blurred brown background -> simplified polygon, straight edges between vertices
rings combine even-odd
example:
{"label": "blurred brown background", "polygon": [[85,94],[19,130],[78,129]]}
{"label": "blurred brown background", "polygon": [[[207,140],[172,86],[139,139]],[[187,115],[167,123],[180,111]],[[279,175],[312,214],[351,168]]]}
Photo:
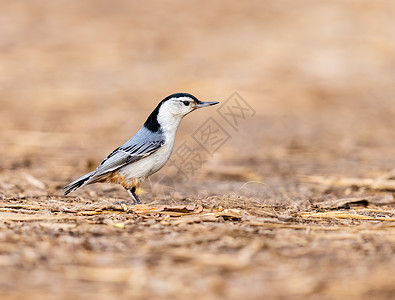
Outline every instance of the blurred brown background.
{"label": "blurred brown background", "polygon": [[[261,180],[272,193],[263,193],[259,184],[239,193],[252,196],[263,203],[284,203],[296,206],[335,195],[299,183],[298,175],[328,175],[373,178],[395,168],[395,2],[390,0],[376,1],[361,0],[335,1],[292,0],[269,1],[116,1],[88,0],[84,1],[46,0],[14,1],[2,0],[0,6],[0,196],[4,199],[42,195],[44,191],[61,195],[60,187],[95,167],[108,153],[131,137],[136,132],[159,101],[173,92],[190,92],[202,100],[226,101],[235,91],[255,109],[257,115],[242,122],[237,132],[228,129],[232,137],[203,167],[188,185],[178,190],[173,204],[187,197],[191,200],[210,195],[226,195],[238,190],[246,181]],[[180,126],[176,146],[188,139],[207,117],[219,118],[215,107],[189,115]],[[223,282],[215,276],[217,285],[203,285],[212,297],[224,295],[247,298],[243,292],[246,282],[234,279]],[[128,198],[122,187],[90,186],[75,195],[110,201],[105,196]],[[250,278],[252,299],[268,292],[259,283],[262,277]],[[287,288],[304,297],[313,293],[304,282]],[[279,280],[274,282],[280,284],[269,295],[285,297]],[[225,288],[232,285],[232,294],[214,292]],[[147,193],[147,201],[159,200],[157,196]],[[173,172],[165,166],[163,173],[173,176]],[[389,266],[394,260],[384,255]],[[366,291],[361,289],[355,294],[359,297]],[[328,295],[338,295],[335,287]]]}
{"label": "blurred brown background", "polygon": [[[252,1],[226,4],[214,1],[202,4],[195,1],[149,1],[144,4],[131,1],[119,1],[115,4],[107,1],[85,1],[80,3],[65,1],[2,1],[0,35],[1,59],[0,98],[2,127],[1,166],[8,168],[13,160],[29,156],[32,163],[53,170],[90,157],[99,160],[115,147],[129,138],[141,125],[149,113],[163,97],[174,92],[187,91],[202,99],[225,101],[235,90],[254,107],[258,115],[225,147],[233,149],[248,142],[251,146],[236,152],[240,155],[267,158],[268,154],[276,155],[290,147],[297,147],[301,151],[313,151],[320,158],[329,154],[330,169],[339,159],[342,169],[352,162],[344,171],[355,174],[367,171],[378,171],[395,166],[392,143],[395,138],[393,105],[395,58],[394,54],[395,34],[392,24],[394,5],[391,1],[334,1],[327,3],[312,1]],[[185,119],[180,129],[179,142],[199,125],[203,112],[198,113]],[[368,164],[360,164],[365,155],[373,155]],[[33,157],[37,153],[48,156],[39,162]],[[213,110],[204,112],[214,114]]]}

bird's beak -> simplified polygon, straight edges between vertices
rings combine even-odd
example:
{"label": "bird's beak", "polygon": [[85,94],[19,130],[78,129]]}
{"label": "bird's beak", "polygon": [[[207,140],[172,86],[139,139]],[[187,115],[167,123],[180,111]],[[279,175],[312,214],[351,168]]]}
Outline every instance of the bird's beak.
{"label": "bird's beak", "polygon": [[196,108],[200,108],[214,105],[218,104],[220,102],[205,102],[199,101],[196,106]]}

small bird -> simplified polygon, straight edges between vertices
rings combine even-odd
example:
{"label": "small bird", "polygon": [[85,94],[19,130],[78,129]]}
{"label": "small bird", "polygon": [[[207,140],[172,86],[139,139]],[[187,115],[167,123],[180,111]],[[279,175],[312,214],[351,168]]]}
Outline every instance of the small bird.
{"label": "small bird", "polygon": [[66,195],[85,185],[100,182],[107,182],[120,184],[127,190],[133,201],[133,204],[141,204],[140,200],[137,194],[141,183],[151,175],[155,173],[163,167],[169,159],[173,149],[177,129],[183,117],[196,109],[217,104],[220,102],[202,102],[192,95],[187,93],[175,93],[162,100],[149,116],[140,130],[130,139],[124,144],[116,149],[105,158],[95,170],[83,176],[64,187]]}

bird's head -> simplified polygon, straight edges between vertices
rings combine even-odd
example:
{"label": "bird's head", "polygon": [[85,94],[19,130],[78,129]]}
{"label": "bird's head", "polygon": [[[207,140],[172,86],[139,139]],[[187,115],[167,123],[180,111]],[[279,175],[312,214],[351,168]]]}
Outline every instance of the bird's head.
{"label": "bird's head", "polygon": [[176,130],[181,119],[186,115],[195,110],[199,108],[211,106],[220,103],[218,102],[203,102],[199,100],[194,96],[190,94],[186,93],[176,93],[167,97],[160,102],[156,108],[151,114],[144,125],[149,129],[153,131],[157,131],[161,129],[175,127],[175,131]]}
{"label": "bird's head", "polygon": [[186,93],[177,93],[169,96],[164,99],[161,106],[160,110],[165,114],[171,115],[175,117],[182,117],[197,109],[198,108],[205,107],[213,105],[218,104],[218,102],[203,102],[199,100],[194,96],[190,94]]}

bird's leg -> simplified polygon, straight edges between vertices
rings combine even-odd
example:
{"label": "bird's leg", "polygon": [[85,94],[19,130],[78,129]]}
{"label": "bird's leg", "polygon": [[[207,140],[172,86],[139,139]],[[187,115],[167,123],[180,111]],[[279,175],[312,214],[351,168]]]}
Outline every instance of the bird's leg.
{"label": "bird's leg", "polygon": [[136,192],[136,187],[132,187],[132,188],[127,190],[132,199],[134,204],[141,204],[140,200]]}
{"label": "bird's leg", "polygon": [[132,202],[126,201],[117,201],[114,203],[115,205],[120,204],[132,205],[141,204],[139,197],[137,195],[136,191],[136,187],[132,187],[131,189],[125,187],[125,188],[128,192],[131,198],[132,198]]}

